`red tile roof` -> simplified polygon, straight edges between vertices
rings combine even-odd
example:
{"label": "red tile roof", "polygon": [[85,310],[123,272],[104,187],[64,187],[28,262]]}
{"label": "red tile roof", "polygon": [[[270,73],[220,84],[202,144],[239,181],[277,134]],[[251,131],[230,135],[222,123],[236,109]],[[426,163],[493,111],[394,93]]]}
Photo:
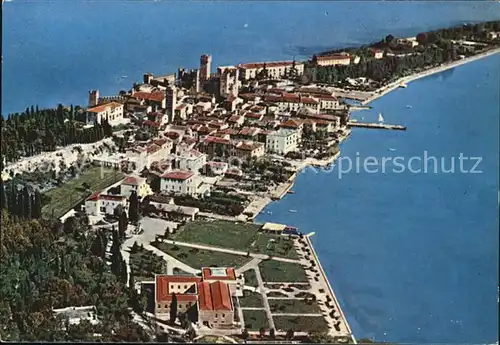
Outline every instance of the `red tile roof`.
{"label": "red tile roof", "polygon": [[228,145],[230,144],[230,140],[225,139],[212,136],[207,136],[204,141],[204,145],[207,145],[211,143],[221,144]]}
{"label": "red tile roof", "polygon": [[280,127],[288,127],[297,128],[302,124],[299,121],[291,119],[288,120],[280,124]]}
{"label": "red tile roof", "polygon": [[[169,283],[180,283],[178,284],[187,283],[194,283],[198,284],[202,280],[198,277],[180,276],[157,275],[155,279],[156,295],[156,301],[158,302],[171,301],[172,295],[169,290]],[[197,297],[196,294],[176,294],[178,301],[196,301]]]}
{"label": "red tile roof", "polygon": [[97,201],[99,198],[100,193],[101,195],[101,191],[97,191],[93,193],[85,200],[90,201]]}
{"label": "red tile roof", "polygon": [[238,67],[248,69],[263,68],[265,64],[266,67],[280,67],[291,66],[293,63],[293,61],[270,61],[272,62],[267,62],[249,63],[239,64]]}
{"label": "red tile roof", "polygon": [[140,184],[141,180],[139,178],[132,176],[128,176],[123,180],[122,184],[125,185],[131,185],[136,186]]}
{"label": "red tile roof", "polygon": [[331,55],[327,55],[317,56],[317,60],[319,61],[332,60],[344,60],[349,59],[350,61],[350,55],[348,54],[329,54]]}
{"label": "red tile roof", "polygon": [[87,109],[88,112],[99,113],[104,111],[108,108],[110,108],[113,110],[118,107],[122,106],[123,108],[123,104],[115,102],[112,102],[97,106]]}
{"label": "red tile roof", "polygon": [[162,175],[161,178],[177,180],[185,180],[193,176],[194,174],[193,172],[189,171],[184,171],[176,170],[178,171],[174,171],[168,172]]}
{"label": "red tile roof", "polygon": [[162,101],[166,98],[166,94],[162,91],[158,91],[154,92],[150,92],[152,93],[144,92],[136,92],[131,96],[138,99],[160,102]]}
{"label": "red tile roof", "polygon": [[251,113],[247,113],[246,112],[245,117],[255,119],[261,119],[263,116],[263,114]]}
{"label": "red tile roof", "polygon": [[233,309],[230,292],[229,288],[227,284],[220,281],[211,283],[203,282],[198,283],[198,296],[199,310],[212,310],[216,311],[219,310],[223,311],[225,310],[229,311]]}

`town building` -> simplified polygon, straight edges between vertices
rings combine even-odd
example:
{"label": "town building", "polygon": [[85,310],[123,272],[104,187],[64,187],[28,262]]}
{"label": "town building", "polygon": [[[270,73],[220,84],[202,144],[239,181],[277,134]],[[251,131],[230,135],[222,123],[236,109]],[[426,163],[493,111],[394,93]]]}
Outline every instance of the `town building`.
{"label": "town building", "polygon": [[133,92],[131,98],[138,100],[140,105],[144,105],[151,106],[153,111],[157,111],[161,110],[166,109],[166,95],[164,91],[150,91],[152,92],[144,91],[136,91],[138,92]]}
{"label": "town building", "polygon": [[320,110],[334,110],[339,109],[341,108],[339,99],[337,97],[328,95],[322,95],[317,97],[319,101],[320,105],[319,106]]}
{"label": "town building", "polygon": [[236,144],[234,152],[235,155],[241,158],[248,159],[262,157],[265,153],[265,145],[262,143],[254,141],[241,141]]}
{"label": "town building", "polygon": [[299,62],[291,61],[275,61],[271,62],[267,62],[251,63],[239,64],[238,67],[242,76],[244,80],[248,80],[255,79],[261,71],[265,68],[267,71],[267,75],[269,79],[281,79],[286,76],[290,76],[293,68],[295,70],[295,74],[299,76],[303,75],[304,71],[304,64]]}
{"label": "town building", "polygon": [[105,118],[112,126],[122,122],[123,118],[124,109],[124,105],[120,103],[115,102],[111,102],[103,105],[100,105],[87,109],[86,118],[86,125],[93,125],[96,123],[101,123]]}
{"label": "town building", "polygon": [[161,192],[192,196],[197,197],[206,192],[201,188],[202,182],[195,173],[191,171],[181,170],[172,170],[160,176],[161,177],[160,188]]}
{"label": "town building", "polygon": [[297,130],[281,129],[267,135],[266,142],[266,151],[270,153],[274,153],[282,155],[285,155],[289,152],[296,151],[298,146],[299,139]]}
{"label": "town building", "polygon": [[219,75],[220,81],[220,85],[219,83],[220,88],[219,92],[221,97],[227,97],[231,95],[236,96],[238,95],[239,77],[239,69],[234,66],[229,66],[225,67],[218,67],[217,72],[218,77]]}
{"label": "town building", "polygon": [[209,283],[214,283],[218,281],[222,281],[227,284],[232,295],[236,295],[240,294],[238,286],[238,283],[235,271],[235,269],[231,267],[229,268],[219,267],[215,268],[209,267],[203,267],[202,270],[202,281]]}
{"label": "town building", "polygon": [[313,58],[313,62],[315,63],[319,66],[325,66],[346,65],[350,65],[351,59],[350,55],[346,53],[338,53],[334,54],[331,54],[318,56],[314,56]]}
{"label": "town building", "polygon": [[206,155],[194,149],[188,150],[181,150],[178,154],[175,159],[177,167],[181,170],[185,170],[189,171],[198,172],[206,163]]}
{"label": "town building", "polygon": [[156,275],[155,280],[155,317],[166,320],[170,319],[170,309],[174,293],[176,297],[178,313],[183,313],[189,310],[197,310],[198,319],[194,320],[200,325],[205,325],[214,328],[222,328],[233,327],[234,323],[234,308],[232,300],[232,286],[236,280],[231,278],[234,274],[234,269],[216,268],[203,269],[207,280],[203,277],[180,276],[166,275]]}
{"label": "town building", "polygon": [[161,87],[165,88],[167,87],[175,84],[177,78],[175,73],[156,77],[153,74],[149,73],[145,73],[143,76],[143,80],[144,84],[148,84],[157,87]]}
{"label": "town building", "polygon": [[264,97],[265,102],[276,104],[278,108],[278,112],[287,112],[298,111],[302,108],[307,108],[311,111],[317,113],[319,112],[320,104],[316,99],[309,97],[302,97],[301,95],[293,94],[284,94],[280,96],[269,95]]}

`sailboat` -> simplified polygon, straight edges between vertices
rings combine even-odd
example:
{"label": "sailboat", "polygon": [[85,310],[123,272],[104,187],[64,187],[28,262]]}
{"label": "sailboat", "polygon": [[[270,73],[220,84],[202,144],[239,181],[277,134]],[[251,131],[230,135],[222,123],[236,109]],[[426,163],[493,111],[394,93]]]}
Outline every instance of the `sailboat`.
{"label": "sailboat", "polygon": [[383,119],[382,113],[379,113],[378,118],[378,122],[383,123],[384,121],[384,117]]}
{"label": "sailboat", "polygon": [[407,84],[403,82],[401,83],[400,83],[399,87],[402,88],[407,88]]}

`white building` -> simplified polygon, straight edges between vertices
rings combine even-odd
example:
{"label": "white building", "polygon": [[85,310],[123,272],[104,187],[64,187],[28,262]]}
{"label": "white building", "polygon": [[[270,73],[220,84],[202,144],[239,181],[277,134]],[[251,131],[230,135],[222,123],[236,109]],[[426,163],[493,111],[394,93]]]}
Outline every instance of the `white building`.
{"label": "white building", "polygon": [[282,128],[277,131],[267,135],[266,142],[266,151],[270,153],[274,153],[284,155],[290,152],[297,150],[298,140],[298,134],[296,130],[284,129]]}
{"label": "white building", "polygon": [[194,197],[198,197],[200,193],[202,193],[201,187],[202,183],[201,179],[191,171],[179,170],[174,170],[161,175],[161,181],[160,188],[162,192],[193,196]]}
{"label": "white building", "polygon": [[85,210],[88,215],[113,215],[118,206],[122,206],[123,210],[128,211],[128,202],[126,197],[122,195],[111,195],[103,194],[99,191],[92,194],[85,202]]}
{"label": "white building", "polygon": [[317,64],[319,66],[325,66],[346,65],[350,65],[351,60],[351,56],[347,53],[336,53],[338,54],[333,54],[318,56],[314,56],[313,58],[313,62]]}
{"label": "white building", "polygon": [[320,107],[320,103],[316,99],[309,97],[303,97],[299,95],[293,94],[284,94],[280,96],[276,96],[270,95],[265,97],[265,102],[276,104],[278,108],[278,112],[285,112],[298,111],[303,108],[308,108],[311,112],[315,113],[319,113]]}
{"label": "white building", "polygon": [[216,175],[222,175],[226,173],[228,169],[229,166],[227,162],[211,161],[207,163],[207,165],[212,173]]}
{"label": "white building", "polygon": [[[286,75],[290,75],[290,71],[291,71],[294,65],[294,61],[278,61],[276,62],[265,62],[253,63],[239,64],[238,67],[243,77],[243,79],[247,80],[256,78],[259,73],[266,67],[268,78],[271,79],[281,79]],[[295,62],[295,66],[297,77],[303,75],[304,71],[304,63]]]}
{"label": "white building", "polygon": [[124,105],[116,102],[109,103],[97,106],[87,109],[86,120],[86,125],[94,125],[96,122],[100,124],[103,119],[107,119],[112,126],[121,123],[123,117],[124,109]]}
{"label": "white building", "polygon": [[140,198],[145,197],[147,195],[152,194],[151,188],[147,183],[147,179],[142,177],[134,176],[126,176],[122,181],[120,185],[120,194],[124,196],[129,197],[134,190]]}
{"label": "white building", "polygon": [[325,95],[323,95],[318,97],[320,104],[320,110],[331,110],[340,109],[340,103],[337,97],[333,96]]}
{"label": "white building", "polygon": [[56,309],[52,309],[55,315],[62,323],[63,328],[65,328],[67,323],[70,325],[75,325],[79,324],[83,321],[89,321],[93,325],[99,324],[99,320],[98,320],[95,306],[82,306],[80,307],[71,307]]}
{"label": "white building", "polygon": [[186,170],[190,171],[197,172],[206,164],[206,155],[194,149],[188,150],[183,150],[179,152],[177,158],[176,156],[177,167],[182,170]]}

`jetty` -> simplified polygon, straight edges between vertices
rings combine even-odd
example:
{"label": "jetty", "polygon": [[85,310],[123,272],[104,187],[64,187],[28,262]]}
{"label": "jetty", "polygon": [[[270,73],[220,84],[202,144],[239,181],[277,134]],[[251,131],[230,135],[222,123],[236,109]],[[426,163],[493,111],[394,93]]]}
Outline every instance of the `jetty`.
{"label": "jetty", "polygon": [[401,125],[397,125],[380,123],[370,123],[356,122],[350,121],[347,123],[348,127],[353,127],[368,128],[377,129],[396,130],[406,130],[406,126]]}

